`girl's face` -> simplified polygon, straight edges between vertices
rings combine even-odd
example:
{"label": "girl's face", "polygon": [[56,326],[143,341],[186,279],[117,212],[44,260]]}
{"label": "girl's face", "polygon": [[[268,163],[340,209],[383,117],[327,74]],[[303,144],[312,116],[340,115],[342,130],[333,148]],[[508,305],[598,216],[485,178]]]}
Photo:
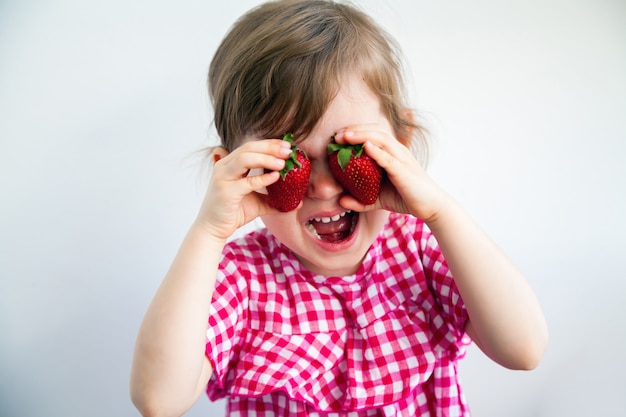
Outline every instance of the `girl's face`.
{"label": "girl's face", "polygon": [[347,192],[334,178],[329,170],[326,147],[335,133],[350,126],[369,124],[394,134],[391,126],[381,112],[378,98],[372,93],[360,77],[348,77],[311,134],[298,142],[298,146],[306,152],[312,163],[312,172],[308,190],[299,209],[290,212],[263,216],[262,220],[272,234],[291,250],[308,270],[314,273],[327,276],[341,276],[350,275],[356,272],[370,246],[382,229],[389,215],[386,211],[378,210],[361,213],[349,212],[340,205],[339,198]]}

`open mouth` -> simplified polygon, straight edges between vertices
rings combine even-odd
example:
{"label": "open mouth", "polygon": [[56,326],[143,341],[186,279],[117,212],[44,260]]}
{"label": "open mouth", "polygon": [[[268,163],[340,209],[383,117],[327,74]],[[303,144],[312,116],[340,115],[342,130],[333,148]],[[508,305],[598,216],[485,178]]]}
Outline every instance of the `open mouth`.
{"label": "open mouth", "polygon": [[326,242],[335,243],[342,242],[351,236],[355,229],[359,217],[359,213],[351,211],[347,211],[331,217],[323,217],[311,219],[307,222],[306,226],[310,233],[316,238]]}

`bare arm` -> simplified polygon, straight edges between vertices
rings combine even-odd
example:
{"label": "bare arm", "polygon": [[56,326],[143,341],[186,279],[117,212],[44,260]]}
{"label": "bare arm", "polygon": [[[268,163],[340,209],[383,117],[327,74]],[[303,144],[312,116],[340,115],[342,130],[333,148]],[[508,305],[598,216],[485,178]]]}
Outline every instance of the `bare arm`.
{"label": "bare arm", "polygon": [[379,199],[374,205],[367,207],[347,196],[341,201],[344,207],[359,211],[374,209],[382,209],[411,214],[424,220],[435,236],[446,259],[469,314],[469,323],[466,330],[485,354],[498,363],[511,369],[532,369],[539,363],[547,344],[547,327],[538,301],[523,275],[460,206],[428,176],[406,147],[400,141],[395,139],[386,126],[361,125],[348,128],[335,136],[336,140],[354,143],[364,143],[366,152],[386,170],[390,183],[383,187]]}
{"label": "bare arm", "polygon": [[211,367],[204,354],[206,339],[207,322],[218,262],[224,243],[211,238],[199,228],[192,227],[185,238],[178,253],[147,311],[138,335],[131,376],[131,398],[142,414],[146,416],[174,416],[183,414],[197,399],[204,389],[212,373]]}
{"label": "bare arm", "polygon": [[479,347],[493,360],[505,367],[513,369],[532,369],[538,365],[547,344],[547,326],[537,298],[522,274],[507,257],[478,226],[456,203],[450,199],[436,217],[431,219],[428,224],[436,237],[466,306],[470,319],[466,330]]}
{"label": "bare arm", "polygon": [[274,212],[266,203],[264,196],[254,192],[279,179],[276,171],[248,178],[247,171],[258,168],[271,170],[282,169],[285,159],[290,153],[289,143],[279,140],[249,141],[231,153],[218,148],[214,158],[216,162],[206,196],[196,220],[188,232],[172,264],[146,313],[138,334],[133,360],[130,384],[131,399],[143,416],[179,416],[189,409],[204,390],[212,373],[211,365],[205,355],[206,335],[210,306],[222,250],[226,241],[237,229],[263,214]]}

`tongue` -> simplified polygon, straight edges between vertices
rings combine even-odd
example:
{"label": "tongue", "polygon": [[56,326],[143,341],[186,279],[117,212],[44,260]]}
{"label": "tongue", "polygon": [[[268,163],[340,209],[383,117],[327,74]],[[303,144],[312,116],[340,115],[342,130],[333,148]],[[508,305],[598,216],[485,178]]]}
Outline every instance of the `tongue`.
{"label": "tongue", "polygon": [[350,230],[352,226],[352,220],[349,215],[345,215],[338,220],[333,222],[325,223],[313,221],[312,224],[318,234],[322,240],[329,241],[337,241],[342,239],[346,237]]}

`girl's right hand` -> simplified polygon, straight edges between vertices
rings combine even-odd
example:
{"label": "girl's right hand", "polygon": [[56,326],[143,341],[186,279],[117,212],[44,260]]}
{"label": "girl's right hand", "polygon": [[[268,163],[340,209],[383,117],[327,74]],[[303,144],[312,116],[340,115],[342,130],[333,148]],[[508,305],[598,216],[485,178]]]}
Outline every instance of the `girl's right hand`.
{"label": "girl's right hand", "polygon": [[[279,139],[268,139],[264,140],[249,140],[230,153],[224,148],[216,148],[213,153],[214,166],[208,188],[197,218],[195,224],[206,229],[216,239],[225,240],[229,237],[240,227],[250,222],[258,216],[278,212],[268,205],[266,195],[259,192],[269,185],[277,181],[279,177],[278,171],[284,168],[285,162],[291,152],[290,143]],[[259,175],[247,175],[253,170],[263,171],[270,170]]]}

